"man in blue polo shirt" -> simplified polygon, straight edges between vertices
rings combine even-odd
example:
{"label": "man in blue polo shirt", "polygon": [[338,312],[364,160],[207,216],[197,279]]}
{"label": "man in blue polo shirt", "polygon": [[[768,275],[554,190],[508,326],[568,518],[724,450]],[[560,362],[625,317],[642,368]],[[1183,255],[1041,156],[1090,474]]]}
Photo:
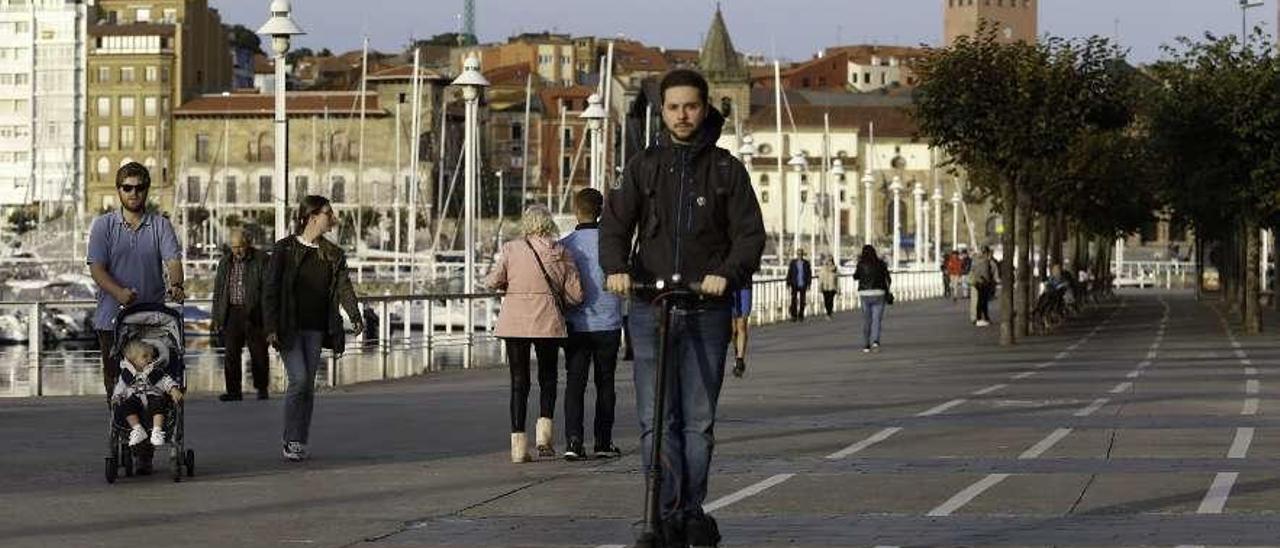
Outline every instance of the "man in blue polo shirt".
{"label": "man in blue polo shirt", "polygon": [[181,250],[173,227],[169,220],[158,214],[145,212],[150,182],[149,171],[140,163],[132,162],[120,167],[116,174],[116,186],[120,209],[98,216],[90,226],[87,260],[91,275],[98,287],[97,306],[93,319],[102,355],[104,385],[109,396],[120,373],[119,362],[110,358],[115,335],[113,321],[120,307],[138,303],[164,303],[167,297],[179,301],[185,299]]}

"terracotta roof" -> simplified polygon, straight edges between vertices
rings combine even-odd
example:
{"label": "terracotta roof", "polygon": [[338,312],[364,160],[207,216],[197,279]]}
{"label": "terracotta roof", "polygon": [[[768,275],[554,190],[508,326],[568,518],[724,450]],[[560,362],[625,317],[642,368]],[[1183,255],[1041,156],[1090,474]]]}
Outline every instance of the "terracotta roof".
{"label": "terracotta roof", "polygon": [[829,56],[841,53],[847,54],[852,62],[863,64],[869,64],[872,57],[895,57],[901,60],[922,57],[926,54],[927,50],[922,47],[881,45],[864,45],[835,46],[826,49],[824,55]]}
{"label": "terracotta roof", "polygon": [[[399,65],[381,69],[370,73],[368,77],[370,79],[389,80],[412,79],[413,73],[413,67],[411,63],[408,65]],[[419,73],[421,77],[426,80],[441,79],[447,79],[447,77],[427,68],[419,67]]]}
{"label": "terracotta roof", "polygon": [[[271,117],[274,113],[274,94],[234,94],[225,97],[219,94],[210,94],[198,97],[181,105],[173,113],[178,116],[238,115],[242,116]],[[289,114],[322,114],[326,112],[331,116],[358,115],[360,102],[358,92],[287,92],[286,97],[286,109]],[[368,93],[366,100],[366,115],[381,116],[386,114],[380,107],[377,93]]]}
{"label": "terracotta roof", "polygon": [[[854,128],[865,129],[869,122],[874,122],[876,135],[897,138],[915,138],[918,129],[907,108],[895,107],[838,106],[829,108],[815,105],[792,105],[790,112],[794,116],[795,126],[802,128],[822,128],[824,113],[829,113],[831,127],[845,129]],[[775,108],[771,105],[761,108],[753,109],[748,124],[756,131],[772,131],[775,127]],[[791,127],[790,117],[784,107],[783,116],[783,127],[785,132]]]}
{"label": "terracotta roof", "polygon": [[639,42],[627,41],[617,41],[615,45],[615,70],[623,74],[631,72],[664,72],[669,70],[670,64],[667,59],[659,49],[645,46]]}
{"label": "terracotta roof", "polygon": [[493,86],[514,85],[518,85],[522,90],[525,85],[527,76],[531,74],[530,65],[523,63],[517,63],[482,71],[484,76]]}
{"label": "terracotta roof", "polygon": [[274,74],[274,60],[263,54],[255,54],[253,62],[254,74]]}

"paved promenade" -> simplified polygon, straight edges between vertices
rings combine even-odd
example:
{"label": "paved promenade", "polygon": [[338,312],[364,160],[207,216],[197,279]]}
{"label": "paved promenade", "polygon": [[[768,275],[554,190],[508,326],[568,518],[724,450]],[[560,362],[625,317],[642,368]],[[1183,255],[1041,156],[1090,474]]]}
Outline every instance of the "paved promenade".
{"label": "paved promenade", "polygon": [[[1280,410],[1277,403],[1280,344],[1273,336],[1242,337],[1229,330],[1215,309],[1183,293],[1126,292],[1120,302],[1095,308],[1052,336],[1038,337],[1010,350],[997,347],[998,330],[971,328],[961,308],[940,300],[900,304],[888,310],[883,353],[860,354],[860,318],[854,315],[755,330],[747,378],[725,380],[709,506],[720,522],[726,546],[1086,545],[1101,546],[1275,545],[1280,539]],[[507,463],[506,370],[451,372],[382,384],[356,385],[319,395],[309,463],[290,464],[280,458],[281,400],[227,404],[200,397],[188,403],[188,443],[197,450],[197,477],[176,485],[167,479],[167,462],[157,460],[159,475],[106,485],[101,475],[106,413],[100,398],[0,399],[0,546],[118,546],[174,542],[189,546],[628,546],[643,503],[629,363],[619,373],[619,460],[570,463],[554,459],[518,466]]]}

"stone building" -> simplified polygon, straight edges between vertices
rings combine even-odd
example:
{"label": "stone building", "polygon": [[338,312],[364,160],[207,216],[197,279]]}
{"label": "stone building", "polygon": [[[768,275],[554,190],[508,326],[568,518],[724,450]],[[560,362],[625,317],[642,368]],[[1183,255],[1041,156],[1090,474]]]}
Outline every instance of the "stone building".
{"label": "stone building", "polygon": [[948,46],[954,43],[960,36],[971,35],[977,30],[983,20],[989,21],[996,25],[1000,40],[1010,42],[1033,42],[1037,39],[1038,29],[1038,0],[942,0],[944,15],[944,45]]}

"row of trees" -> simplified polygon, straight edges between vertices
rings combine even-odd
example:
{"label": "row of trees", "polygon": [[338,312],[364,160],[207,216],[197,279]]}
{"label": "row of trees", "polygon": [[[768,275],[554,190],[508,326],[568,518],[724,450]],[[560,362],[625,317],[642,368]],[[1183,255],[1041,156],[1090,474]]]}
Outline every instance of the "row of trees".
{"label": "row of trees", "polygon": [[962,38],[949,48],[932,50],[914,67],[921,79],[914,114],[923,136],[948,153],[955,168],[970,174],[972,198],[988,200],[1002,215],[1005,258],[1001,265],[1002,342],[1009,345],[1027,334],[1035,294],[1030,257],[1038,233],[1046,270],[1069,259],[1075,269],[1087,268],[1103,279],[1110,277],[1112,241],[1139,230],[1162,211],[1193,228],[1200,242],[1218,242],[1227,295],[1238,306],[1248,332],[1258,332],[1259,229],[1273,227],[1280,216],[1280,63],[1260,30],[1247,42],[1207,35],[1200,40],[1181,39],[1166,51],[1164,60],[1141,70],[1126,63],[1123,51],[1104,37],[1079,40],[1048,38],[1037,43],[1002,43],[995,27],[983,26],[974,36]]}

